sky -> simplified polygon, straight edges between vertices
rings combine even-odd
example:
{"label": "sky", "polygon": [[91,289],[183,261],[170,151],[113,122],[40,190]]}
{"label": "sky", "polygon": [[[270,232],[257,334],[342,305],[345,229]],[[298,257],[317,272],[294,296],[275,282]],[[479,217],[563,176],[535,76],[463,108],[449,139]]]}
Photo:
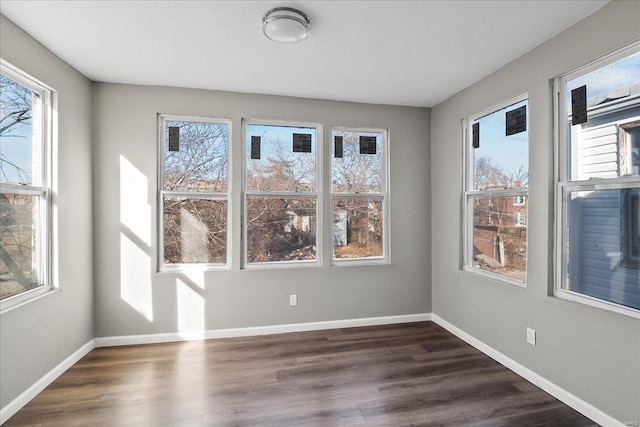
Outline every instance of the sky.
{"label": "sky", "polygon": [[246,127],[246,137],[247,159],[250,159],[251,143],[251,136],[261,136],[261,159],[265,159],[269,155],[269,151],[273,150],[279,142],[285,144],[286,147],[292,150],[293,138],[293,133],[308,134],[312,134],[312,155],[315,155],[316,143],[316,130],[312,128],[292,127],[276,125],[268,125],[248,124]]}
{"label": "sky", "polygon": [[571,90],[586,85],[587,87],[587,96],[588,100],[598,96],[604,94],[613,89],[631,84],[640,82],[640,53],[638,53],[607,66],[578,77],[567,82],[567,113],[571,114]]}

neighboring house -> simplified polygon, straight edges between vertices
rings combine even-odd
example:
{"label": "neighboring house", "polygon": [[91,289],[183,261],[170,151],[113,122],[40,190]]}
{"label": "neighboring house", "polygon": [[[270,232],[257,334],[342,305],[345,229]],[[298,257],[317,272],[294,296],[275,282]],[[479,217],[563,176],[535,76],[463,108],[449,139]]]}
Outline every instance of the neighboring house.
{"label": "neighboring house", "polygon": [[[569,253],[580,253],[569,266],[569,289],[622,304],[639,306],[640,297],[640,231],[639,192],[638,187],[631,189],[583,192],[571,202],[567,215],[570,215]],[[640,175],[640,108],[637,103],[640,98],[640,81],[635,84],[617,89],[591,100],[588,105],[589,122],[571,127],[571,137],[575,148],[571,161],[571,169],[576,172],[573,180],[582,180]]]}
{"label": "neighboring house", "polygon": [[513,197],[501,197],[479,198],[475,200],[474,215],[474,255],[478,262],[485,262],[490,259],[495,260],[495,264],[513,270],[526,270],[527,232],[527,210],[528,198],[524,196],[515,196]]}

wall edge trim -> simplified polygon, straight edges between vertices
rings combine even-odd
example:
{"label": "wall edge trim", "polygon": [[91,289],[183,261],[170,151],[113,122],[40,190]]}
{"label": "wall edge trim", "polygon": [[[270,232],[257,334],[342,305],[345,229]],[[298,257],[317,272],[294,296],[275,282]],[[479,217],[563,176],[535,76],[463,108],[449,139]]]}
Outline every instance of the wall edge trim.
{"label": "wall edge trim", "polygon": [[38,380],[26,390],[12,401],[5,406],[0,411],[0,424],[4,424],[8,420],[41,392],[61,375],[96,347],[95,339],[91,339],[77,350],[61,362]]}
{"label": "wall edge trim", "polygon": [[278,334],[282,333],[299,332],[368,326],[429,321],[431,320],[431,313],[419,313],[415,314],[338,320],[264,326],[209,330],[198,332],[180,332],[122,336],[96,337],[96,347],[103,347],[148,344],[208,339],[245,337]]}
{"label": "wall edge trim", "polygon": [[530,382],[598,424],[608,426],[625,426],[625,424],[559,386],[535,372],[531,370],[462,330],[434,313],[431,313],[431,320],[448,331],[493,359],[526,380]]}

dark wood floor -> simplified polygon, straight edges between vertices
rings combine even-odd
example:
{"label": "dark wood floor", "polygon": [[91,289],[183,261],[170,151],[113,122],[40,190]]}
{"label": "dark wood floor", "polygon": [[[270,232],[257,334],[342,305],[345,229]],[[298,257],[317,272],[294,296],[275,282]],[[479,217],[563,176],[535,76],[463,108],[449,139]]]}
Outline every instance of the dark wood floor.
{"label": "dark wood floor", "polygon": [[309,426],[360,425],[393,426],[409,425],[470,426],[589,426],[597,425],[432,322],[240,338],[139,346],[100,348],[93,350],[8,421],[5,426],[43,425],[52,426],[237,426],[258,425],[277,426],[296,425]]}

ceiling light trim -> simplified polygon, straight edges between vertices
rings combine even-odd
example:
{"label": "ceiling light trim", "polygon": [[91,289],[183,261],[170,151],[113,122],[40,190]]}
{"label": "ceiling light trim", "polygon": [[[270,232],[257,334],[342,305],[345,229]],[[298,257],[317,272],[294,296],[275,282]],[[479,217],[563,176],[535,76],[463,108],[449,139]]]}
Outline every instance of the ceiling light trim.
{"label": "ceiling light trim", "polygon": [[306,14],[296,9],[287,7],[279,7],[268,10],[264,15],[262,21],[262,29],[265,36],[271,40],[282,43],[296,43],[306,38],[310,31],[310,21]]}

